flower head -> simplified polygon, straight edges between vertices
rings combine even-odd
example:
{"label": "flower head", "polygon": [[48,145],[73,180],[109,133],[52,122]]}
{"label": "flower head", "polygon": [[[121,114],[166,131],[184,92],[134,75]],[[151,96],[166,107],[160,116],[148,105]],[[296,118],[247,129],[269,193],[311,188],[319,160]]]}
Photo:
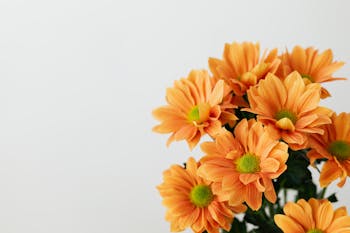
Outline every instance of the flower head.
{"label": "flower head", "polygon": [[178,165],[174,165],[168,170],[164,171],[164,182],[157,187],[163,199],[163,205],[167,206],[166,220],[171,222],[171,231],[175,232],[184,230],[190,226],[195,233],[201,233],[205,231],[209,233],[219,233],[219,228],[222,228],[228,231],[230,230],[232,220],[235,212],[240,212],[245,211],[246,207],[243,205],[237,205],[233,207],[228,206],[227,202],[221,201],[218,198],[212,191],[212,183],[209,181],[198,176],[197,171],[200,164],[196,162],[193,158],[189,158],[186,164],[186,169]]}
{"label": "flower head", "polygon": [[303,149],[307,147],[308,140],[308,134],[321,134],[325,131],[320,126],[331,123],[330,116],[333,111],[319,106],[320,96],[320,85],[316,83],[305,85],[302,78],[297,72],[293,72],[286,77],[283,81],[272,74],[267,75],[265,79],[260,81],[258,85],[251,88],[248,92],[248,97],[251,107],[243,110],[257,114],[257,119],[265,125],[270,126],[273,132],[280,138],[287,142],[293,150]]}
{"label": "flower head", "polygon": [[241,43],[241,44],[234,42],[235,43],[225,45],[223,56],[223,60],[212,58],[209,59],[209,68],[216,78],[225,80],[231,87],[236,95],[243,96],[250,87],[258,83],[259,80],[265,77],[268,72],[274,73],[277,69],[280,63],[280,61],[277,56],[277,49],[272,50],[267,56],[260,57],[260,48],[259,43],[255,44],[248,42]]}
{"label": "flower head", "polygon": [[162,122],[153,128],[154,131],[160,133],[172,133],[168,141],[168,145],[173,141],[186,140],[191,149],[198,143],[202,135],[207,134],[213,137],[222,129],[222,123],[231,123],[237,119],[232,111],[236,107],[230,103],[230,89],[226,86],[222,80],[216,82],[210,78],[207,72],[203,70],[195,70],[190,72],[188,78],[175,81],[174,87],[167,89],[166,99],[169,104],[158,108],[153,111],[153,116]]}
{"label": "flower head", "polygon": [[203,163],[199,169],[199,175],[214,182],[214,193],[218,194],[221,200],[227,200],[230,205],[236,205],[245,201],[251,208],[255,210],[259,209],[262,203],[262,193],[271,202],[276,202],[276,194],[273,185],[272,180],[280,176],[287,168],[285,164],[288,157],[288,146],[284,143],[270,137],[268,130],[259,122],[243,119],[236,127],[234,132],[235,138],[231,133],[227,131],[217,136],[215,142],[206,142],[201,145],[202,150],[207,154],[201,161]]}
{"label": "flower head", "polygon": [[339,232],[350,233],[350,216],[348,216],[345,207],[338,208],[334,211],[331,203],[327,200],[319,200],[312,198],[308,202],[303,199],[298,200],[297,203],[290,202],[285,205],[284,209],[284,215],[280,214],[275,215],[274,220],[278,227],[285,233],[334,233]]}
{"label": "flower head", "polygon": [[342,187],[345,183],[347,176],[350,176],[350,113],[342,113],[338,115],[333,114],[332,119],[332,124],[327,125],[323,127],[324,134],[320,135],[313,135],[310,139],[310,145],[311,149],[308,153],[308,156],[310,159],[311,164],[314,164],[315,160],[320,159],[326,159],[321,171],[320,178],[320,183],[321,187],[327,186],[333,181],[338,178],[340,178],[340,182],[338,184],[339,187]]}
{"label": "flower head", "polygon": [[[280,77],[285,77],[289,74],[294,71],[298,71],[303,78],[306,84],[311,83],[321,83],[336,80],[343,80],[346,78],[342,78],[332,77],[333,73],[343,66],[345,62],[337,62],[333,61],[333,55],[331,50],[329,49],[320,54],[319,54],[317,50],[312,47],[309,47],[305,49],[299,46],[295,46],[290,54],[288,51],[281,56],[282,62],[280,68],[277,73]],[[331,95],[329,93],[326,89],[322,88],[321,91],[321,98],[325,98]]]}

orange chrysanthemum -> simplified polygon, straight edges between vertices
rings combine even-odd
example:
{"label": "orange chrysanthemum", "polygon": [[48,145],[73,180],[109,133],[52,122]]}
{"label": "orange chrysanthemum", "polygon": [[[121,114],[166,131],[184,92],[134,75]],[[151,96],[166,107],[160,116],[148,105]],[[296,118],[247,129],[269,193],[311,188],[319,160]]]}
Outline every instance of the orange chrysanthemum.
{"label": "orange chrysanthemum", "polygon": [[350,218],[347,214],[346,208],[344,207],[339,208],[334,211],[331,203],[327,200],[319,200],[312,198],[307,202],[303,199],[298,200],[297,203],[292,203],[290,202],[286,204],[283,210],[285,215],[279,214],[275,215],[274,219],[278,227],[285,233],[350,233]]}
{"label": "orange chrysanthemum", "polygon": [[203,70],[195,70],[190,72],[189,77],[174,82],[174,87],[167,89],[166,98],[168,105],[158,108],[153,111],[153,116],[162,123],[154,127],[153,130],[159,133],[172,133],[167,143],[168,145],[173,141],[186,140],[191,149],[198,143],[202,135],[207,134],[213,137],[222,129],[222,122],[227,123],[231,123],[237,119],[233,112],[235,106],[231,104],[230,93],[229,87],[221,80],[217,82],[210,78],[208,72]]}
{"label": "orange chrysanthemum", "polygon": [[234,207],[228,206],[227,202],[219,201],[218,197],[212,193],[212,183],[209,181],[198,176],[197,171],[199,164],[193,158],[189,158],[186,164],[186,169],[178,165],[174,165],[168,170],[164,171],[164,182],[157,187],[163,199],[163,204],[167,207],[166,220],[171,222],[171,231],[176,232],[181,231],[189,227],[196,233],[201,233],[205,231],[209,233],[219,233],[219,227],[229,231],[231,227],[231,223],[235,212],[244,212],[247,208],[243,205],[238,205]]}
{"label": "orange chrysanthemum", "polygon": [[257,114],[257,119],[265,125],[271,126],[275,134],[289,144],[290,148],[297,150],[307,148],[308,139],[308,134],[312,133],[323,134],[322,125],[331,123],[330,116],[332,114],[331,110],[319,106],[320,96],[320,90],[321,86],[317,83],[305,85],[302,78],[296,71],[289,75],[283,81],[274,75],[270,74],[256,86],[252,87],[248,92],[248,96],[250,107],[244,110]]}
{"label": "orange chrysanthemum", "polygon": [[340,182],[338,184],[339,187],[342,187],[345,183],[347,176],[350,176],[350,113],[342,113],[338,115],[334,114],[331,119],[332,119],[332,124],[323,126],[324,134],[320,135],[313,135],[310,139],[310,146],[312,149],[308,152],[308,156],[310,159],[310,163],[314,164],[315,160],[320,159],[327,159],[325,163],[322,168],[320,176],[320,183],[321,187],[327,186],[333,181],[338,178],[340,178]]}
{"label": "orange chrysanthemum", "polygon": [[278,68],[280,61],[277,55],[277,49],[272,50],[266,57],[264,56],[260,59],[260,47],[258,43],[256,44],[245,42],[241,44],[233,42],[235,43],[225,45],[223,56],[223,60],[213,58],[209,58],[209,67],[215,78],[226,80],[226,83],[230,85],[236,95],[243,96],[249,88],[251,86],[257,84],[259,80],[265,77],[268,72],[274,73]]}
{"label": "orange chrysanthemum", "polygon": [[206,142],[201,145],[202,150],[207,154],[201,161],[203,163],[199,169],[199,175],[214,182],[214,193],[218,194],[221,199],[229,202],[230,205],[237,205],[245,201],[252,209],[256,210],[260,208],[262,203],[262,192],[269,201],[274,203],[276,200],[276,194],[273,185],[272,180],[280,176],[287,168],[285,164],[288,157],[288,146],[284,143],[270,137],[268,130],[259,122],[243,119],[236,127],[234,131],[235,138],[228,130],[217,136],[215,142]]}
{"label": "orange chrysanthemum", "polygon": [[[321,83],[336,80],[343,80],[346,78],[342,78],[332,77],[333,73],[343,66],[345,62],[337,62],[333,61],[333,52],[329,49],[318,55],[318,50],[314,49],[313,47],[309,47],[305,49],[299,46],[295,46],[290,54],[288,51],[281,56],[282,62],[280,68],[277,72],[280,77],[285,77],[289,74],[294,71],[298,71],[303,78],[306,84],[311,83]],[[322,87],[321,98],[325,98],[330,96],[329,92]]]}

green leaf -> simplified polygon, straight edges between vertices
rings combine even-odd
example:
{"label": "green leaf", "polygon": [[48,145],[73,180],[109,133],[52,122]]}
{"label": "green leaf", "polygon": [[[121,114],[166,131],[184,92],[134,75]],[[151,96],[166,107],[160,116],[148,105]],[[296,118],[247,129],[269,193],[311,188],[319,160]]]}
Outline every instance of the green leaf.
{"label": "green leaf", "polygon": [[336,193],[334,193],[327,197],[327,198],[330,202],[334,202],[333,203],[338,201],[337,196],[336,198]]}
{"label": "green leaf", "polygon": [[308,170],[309,162],[306,156],[306,152],[308,152],[304,150],[296,151],[289,150],[289,157],[286,164],[287,164],[287,170],[279,177],[277,181],[280,185],[279,189],[280,188],[288,188],[297,189],[297,190],[302,186],[306,184],[310,184],[310,180],[312,180],[312,176],[310,171]]}
{"label": "green leaf", "polygon": [[258,211],[254,211],[249,208],[247,210],[244,217],[244,221],[245,221],[254,225],[258,227],[248,232],[252,233],[254,232],[259,233],[268,233],[266,232],[273,233],[282,233],[282,232],[275,224],[273,218],[273,216],[268,216],[265,211],[266,204],[266,200],[265,199],[262,206]]}
{"label": "green leaf", "polygon": [[246,223],[244,222],[239,221],[238,219],[234,218],[234,220],[231,226],[231,227],[230,231],[227,231],[223,230],[223,233],[246,233],[247,231],[246,227]]}
{"label": "green leaf", "polygon": [[314,184],[312,180],[305,180],[305,182],[298,188],[298,192],[297,199],[302,199],[300,198],[307,200],[313,197],[317,197],[317,188],[315,184]]}

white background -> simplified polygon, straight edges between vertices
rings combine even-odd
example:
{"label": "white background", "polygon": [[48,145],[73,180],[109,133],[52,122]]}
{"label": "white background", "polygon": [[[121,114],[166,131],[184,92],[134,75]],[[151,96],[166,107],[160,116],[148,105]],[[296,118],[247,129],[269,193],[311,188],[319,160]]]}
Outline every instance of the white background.
{"label": "white background", "polygon": [[[295,45],[314,46],[322,50],[332,47],[336,59],[350,63],[349,1],[296,0],[292,1],[258,1],[150,0],[146,1],[86,0],[63,0],[59,1],[37,0],[0,0],[0,233],[142,233],[147,232],[158,233],[169,232],[169,225],[164,219],[165,210],[161,205],[161,200],[155,188],[161,181],[161,173],[173,163],[182,163],[190,154],[198,158],[202,155],[198,150],[190,152],[185,143],[175,143],[168,148],[164,145],[168,136],[152,133],[151,128],[157,123],[151,116],[151,110],[166,103],[164,97],[166,87],[172,86],[174,80],[187,75],[192,68],[206,68],[208,56],[221,57],[225,42],[259,41],[262,48],[291,48]],[[333,96],[323,104],[337,111],[350,111],[350,80],[326,84]],[[340,204],[350,206],[350,181],[341,191],[333,185],[331,189],[339,192]],[[350,67],[348,63],[337,75],[350,77]]]}

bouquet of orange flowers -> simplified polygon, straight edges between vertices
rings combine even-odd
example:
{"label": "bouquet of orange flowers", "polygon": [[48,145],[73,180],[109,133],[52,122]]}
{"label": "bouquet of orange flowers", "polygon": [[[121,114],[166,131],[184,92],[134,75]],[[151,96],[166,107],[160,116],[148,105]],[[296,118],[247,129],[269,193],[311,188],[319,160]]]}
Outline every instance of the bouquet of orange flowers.
{"label": "bouquet of orange flowers", "polygon": [[[184,140],[192,150],[204,135],[209,135],[213,140],[201,143],[200,147],[204,155],[198,162],[191,156],[184,165],[173,165],[163,173],[163,183],[157,187],[167,209],[165,219],[170,222],[171,231],[176,232],[189,228],[198,233],[235,232],[239,233],[254,232],[317,233],[350,233],[350,220],[345,207],[334,209],[331,203],[337,201],[335,194],[325,196],[326,187],[332,182],[339,179],[338,187],[342,187],[350,173],[350,112],[337,114],[325,107],[319,106],[320,100],[331,96],[321,84],[325,82],[345,79],[332,76],[344,63],[333,60],[332,50],[327,50],[321,53],[311,47],[305,49],[299,46],[294,47],[292,52],[287,51],[281,54],[275,49],[261,56],[259,44],[246,42],[225,44],[223,59],[209,58],[209,68],[211,73],[205,70],[194,70],[189,73],[188,77],[175,81],[174,86],[166,90],[167,105],[155,109],[152,114],[161,123],[152,129],[159,133],[171,134],[167,143]],[[314,183],[308,166],[320,172],[319,182]],[[242,213],[240,218],[235,217],[237,213]]]}

